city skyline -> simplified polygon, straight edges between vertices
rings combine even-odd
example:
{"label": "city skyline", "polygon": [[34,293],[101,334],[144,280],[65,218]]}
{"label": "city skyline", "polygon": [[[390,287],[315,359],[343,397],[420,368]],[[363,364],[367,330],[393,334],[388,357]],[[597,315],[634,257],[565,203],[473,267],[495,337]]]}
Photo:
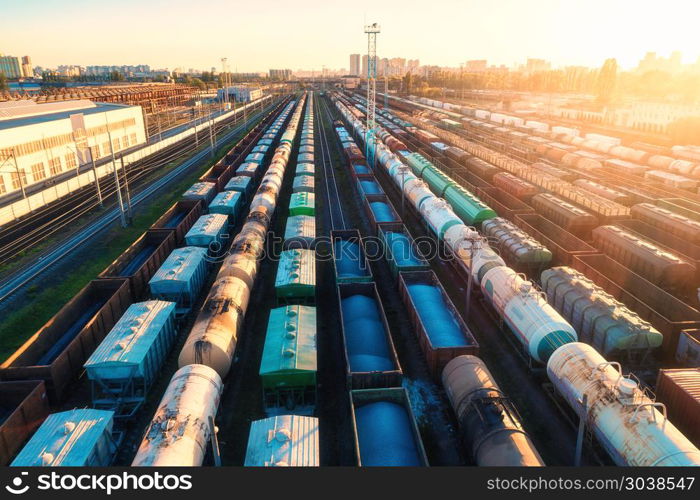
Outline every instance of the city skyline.
{"label": "city skyline", "polygon": [[[175,68],[220,69],[220,57],[228,57],[230,71],[247,72],[267,71],[271,67],[287,67],[307,70],[348,69],[348,53],[366,53],[366,39],[362,29],[364,22],[378,22],[382,27],[378,45],[379,55],[417,59],[427,65],[454,67],[471,59],[486,59],[490,64],[512,66],[529,58],[540,58],[551,62],[553,67],[576,65],[598,67],[609,57],[615,57],[624,69],[632,68],[650,51],[666,57],[676,50],[683,51],[684,63],[695,62],[700,52],[693,40],[693,16],[681,15],[688,2],[670,0],[664,12],[651,10],[652,2],[609,1],[569,2],[564,5],[552,0],[525,2],[499,0],[497,9],[472,2],[444,1],[441,6],[446,15],[438,17],[439,26],[429,24],[419,13],[417,2],[383,2],[381,6],[372,6],[370,2],[360,2],[350,11],[342,4],[304,2],[283,18],[268,18],[268,8],[251,5],[236,6],[235,18],[241,21],[231,30],[230,16],[208,16],[199,8],[178,0],[167,3],[158,0],[141,6],[134,0],[125,0],[118,13],[105,2],[28,0],[3,7],[4,13],[0,26],[4,34],[2,53],[20,56],[30,54],[36,66],[53,67],[60,65],[130,65],[147,64],[154,68]],[[146,39],[127,35],[133,30],[141,30],[144,25],[133,26],[133,13],[149,25],[152,35]],[[210,11],[225,11],[232,4],[223,0],[213,0],[208,5]],[[109,28],[121,30],[126,36],[105,36],[105,18]],[[314,19],[328,17],[344,21],[337,24],[316,23]],[[632,5],[634,9],[634,24],[623,21]],[[82,29],[67,31],[60,27],[77,22]],[[307,49],[320,39],[329,40],[312,50]],[[272,8],[284,6],[279,0],[271,0]],[[42,44],[44,37],[50,37],[56,43]],[[268,27],[261,37],[259,28],[261,24]],[[510,12],[509,16],[498,15],[504,8]],[[28,22],[35,27],[30,31],[24,29]],[[470,24],[469,19],[481,19],[478,24]],[[37,8],[44,13],[36,19]],[[42,37],[28,36],[39,31]]]}

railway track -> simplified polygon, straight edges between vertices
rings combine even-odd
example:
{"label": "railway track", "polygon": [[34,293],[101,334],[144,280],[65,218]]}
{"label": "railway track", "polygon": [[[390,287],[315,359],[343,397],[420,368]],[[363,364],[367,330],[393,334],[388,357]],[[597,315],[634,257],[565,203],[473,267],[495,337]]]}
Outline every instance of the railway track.
{"label": "railway track", "polygon": [[[117,207],[108,210],[98,218],[83,228],[77,231],[55,247],[40,255],[29,264],[8,276],[0,288],[0,302],[2,302],[27,283],[38,276],[84,242],[95,236],[115,222],[121,216]],[[210,154],[210,149],[204,149],[196,154],[155,181],[130,198],[132,206],[136,206],[187,171]],[[247,126],[243,123],[236,126],[218,140],[222,143],[227,142]],[[271,108],[265,108],[255,116],[258,117]]]}
{"label": "railway track", "polygon": [[[321,112],[332,125],[333,120],[327,108],[327,104],[324,99],[318,98],[314,100],[317,118],[316,120],[318,141],[320,145],[324,184],[324,191],[326,195],[331,226],[332,229],[347,229],[346,218],[342,206],[333,165],[327,134],[322,122]],[[324,101],[322,105],[320,101]]]}

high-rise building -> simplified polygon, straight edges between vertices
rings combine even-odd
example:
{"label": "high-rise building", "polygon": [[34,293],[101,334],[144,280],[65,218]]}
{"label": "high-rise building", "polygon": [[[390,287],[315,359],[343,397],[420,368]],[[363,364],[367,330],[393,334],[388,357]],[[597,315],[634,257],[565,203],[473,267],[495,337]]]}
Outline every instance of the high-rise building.
{"label": "high-rise building", "polygon": [[8,79],[18,79],[23,76],[22,69],[19,58],[14,56],[5,56],[0,53],[0,72],[4,74]]}
{"label": "high-rise building", "polygon": [[349,75],[358,76],[360,75],[360,54],[351,54],[350,57]]}
{"label": "high-rise building", "polygon": [[468,60],[465,67],[465,71],[473,73],[482,72],[487,71],[487,60]]}
{"label": "high-rise building", "polygon": [[360,76],[366,78],[368,73],[368,55],[364,54],[362,57],[361,73]]}
{"label": "high-rise building", "polygon": [[31,59],[29,56],[23,56],[22,59],[22,72],[24,77],[27,78],[32,78],[34,75],[34,71],[32,66]]}
{"label": "high-rise building", "polygon": [[289,69],[269,69],[269,78],[272,80],[279,80],[283,81],[290,80],[293,72]]}

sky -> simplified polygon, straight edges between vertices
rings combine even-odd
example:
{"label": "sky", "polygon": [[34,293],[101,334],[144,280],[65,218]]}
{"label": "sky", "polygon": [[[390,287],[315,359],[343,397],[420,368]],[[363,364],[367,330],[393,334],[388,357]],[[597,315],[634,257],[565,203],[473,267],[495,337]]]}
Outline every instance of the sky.
{"label": "sky", "polygon": [[514,65],[530,57],[549,59],[555,66],[574,65],[600,66],[606,57],[615,57],[624,68],[634,67],[648,50],[667,57],[673,50],[681,50],[684,62],[694,62],[700,55],[700,39],[697,33],[700,5],[692,0],[373,0],[334,1],[326,0],[129,0],[0,0],[0,52],[16,56],[31,55],[34,65],[54,67],[60,64],[97,65],[147,64],[154,68],[221,68],[220,57],[227,57],[230,69],[242,72],[282,68],[315,70],[349,68],[349,53],[367,53],[367,42],[363,26],[377,21],[381,27],[377,48],[379,57],[419,58],[421,63],[455,67],[468,59],[487,59],[490,64]]}

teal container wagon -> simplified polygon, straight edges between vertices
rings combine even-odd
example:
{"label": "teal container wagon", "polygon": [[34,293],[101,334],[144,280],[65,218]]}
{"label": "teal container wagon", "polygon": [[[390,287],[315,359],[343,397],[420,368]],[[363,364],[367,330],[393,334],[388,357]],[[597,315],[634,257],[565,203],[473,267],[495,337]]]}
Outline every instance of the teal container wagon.
{"label": "teal container wagon", "polygon": [[315,251],[306,249],[293,249],[283,251],[280,256],[275,283],[276,296],[283,301],[297,300],[304,301],[312,301],[315,296],[316,282],[316,274]]}
{"label": "teal container wagon", "polygon": [[151,296],[159,300],[174,302],[177,304],[176,315],[181,316],[187,314],[196,301],[207,277],[208,270],[207,251],[200,247],[184,247],[173,250],[169,256],[150,280],[149,285]]}
{"label": "teal container wagon", "polygon": [[113,435],[114,412],[87,408],[50,414],[10,465],[14,467],[53,466],[78,467],[105,467],[111,465],[117,448]]}
{"label": "teal container wagon", "polygon": [[144,402],[150,388],[159,375],[162,366],[169,353],[177,334],[175,318],[175,303],[153,300],[132,304],[85,363],[84,367],[92,388],[92,403],[95,408],[111,410],[115,412],[115,417],[127,418],[132,417]]}
{"label": "teal container wagon", "polygon": [[395,278],[398,278],[399,272],[425,270],[430,269],[430,265],[424,257],[404,225],[399,223],[381,225],[378,236],[382,243],[383,247],[383,253],[388,263]]}
{"label": "teal container wagon", "polygon": [[298,192],[291,195],[289,207],[289,216],[295,216],[300,215],[315,216],[315,194],[311,192]]}
{"label": "teal container wagon", "polygon": [[233,224],[237,218],[242,205],[243,199],[242,193],[237,191],[224,191],[217,194],[209,205],[209,214],[226,214],[229,218],[229,223]]}

